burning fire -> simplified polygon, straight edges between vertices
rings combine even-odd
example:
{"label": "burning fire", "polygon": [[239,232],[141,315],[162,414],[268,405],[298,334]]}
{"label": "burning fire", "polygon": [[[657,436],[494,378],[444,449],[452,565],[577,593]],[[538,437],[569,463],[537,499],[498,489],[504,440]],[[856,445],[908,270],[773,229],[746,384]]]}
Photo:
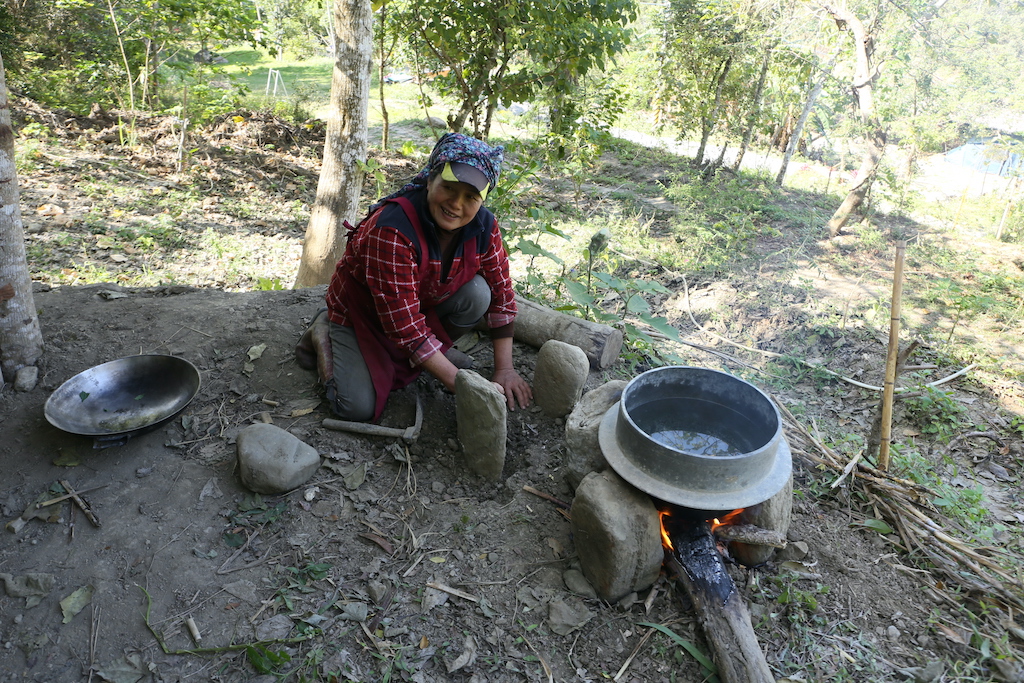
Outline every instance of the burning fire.
{"label": "burning fire", "polygon": [[718,518],[714,518],[710,524],[712,533],[719,527],[734,523],[745,509],[741,508],[728,513],[720,521]]}
{"label": "burning fire", "polygon": [[[717,528],[735,523],[745,509],[741,508],[724,515],[721,519],[715,518],[709,521],[710,531],[713,533]],[[660,530],[663,546],[669,549],[674,549],[671,537],[666,527],[666,520],[672,516],[671,510],[659,510]]]}
{"label": "burning fire", "polygon": [[666,524],[665,519],[671,516],[669,510],[659,510],[660,530],[663,546],[670,549],[674,549],[671,539],[666,529]]}

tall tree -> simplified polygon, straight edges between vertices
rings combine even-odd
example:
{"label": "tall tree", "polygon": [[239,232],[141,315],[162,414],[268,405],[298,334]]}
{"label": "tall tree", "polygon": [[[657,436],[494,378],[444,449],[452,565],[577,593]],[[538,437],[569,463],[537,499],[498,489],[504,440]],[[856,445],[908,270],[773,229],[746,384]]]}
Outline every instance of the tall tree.
{"label": "tall tree", "polygon": [[449,116],[449,127],[457,132],[471,122],[474,134],[479,137],[488,136],[491,116],[500,99],[506,102],[532,102],[542,87],[553,88],[555,93],[571,93],[575,84],[592,69],[600,70],[627,46],[630,34],[627,24],[636,17],[635,0],[473,0],[458,2],[451,0],[416,0],[403,3],[402,16],[412,33],[413,48],[427,71],[441,74],[434,80],[440,94],[457,98],[459,108]]}
{"label": "tall tree", "polygon": [[719,124],[726,102],[738,102],[749,88],[749,69],[744,67],[756,57],[751,42],[745,37],[746,29],[739,16],[729,5],[707,0],[670,0],[663,16],[662,37],[665,56],[655,104],[661,118],[672,121],[683,136],[699,129],[701,137],[694,162],[701,165],[711,135]]}
{"label": "tall tree", "polygon": [[316,196],[305,235],[301,260],[294,287],[301,288],[327,283],[345,248],[344,221],[356,218],[364,175],[362,168],[366,158],[370,72],[373,50],[373,11],[370,0],[335,0],[333,10],[335,63],[332,74],[331,97],[323,161]]}
{"label": "tall tree", "polygon": [[823,68],[820,72],[812,72],[811,83],[801,114],[797,120],[787,143],[779,171],[775,180],[775,184],[780,187],[782,186],[788,167],[793,155],[798,147],[807,121],[825,84],[826,80],[830,77],[833,64],[831,62],[827,68]]}
{"label": "tall tree", "polygon": [[772,54],[780,41],[776,40],[765,46],[756,87],[750,99],[751,105],[747,113],[742,142],[732,166],[733,171],[737,171],[741,168],[744,156],[751,144],[761,111],[765,86]]}
{"label": "tall tree", "polygon": [[876,113],[872,87],[877,71],[872,61],[874,46],[871,37],[861,20],[845,7],[828,5],[824,7],[834,19],[840,30],[849,30],[854,39],[855,65],[852,87],[856,97],[860,122],[865,140],[865,153],[859,169],[856,183],[828,222],[829,237],[833,238],[837,236],[848,221],[851,215],[863,202],[875,178],[886,143],[886,133]]}
{"label": "tall tree", "polygon": [[43,353],[43,343],[33,298],[24,242],[24,232],[20,209],[20,193],[14,157],[14,141],[5,72],[0,56],[0,204],[0,307],[0,387],[4,386],[3,377],[11,378],[23,367],[34,365]]}

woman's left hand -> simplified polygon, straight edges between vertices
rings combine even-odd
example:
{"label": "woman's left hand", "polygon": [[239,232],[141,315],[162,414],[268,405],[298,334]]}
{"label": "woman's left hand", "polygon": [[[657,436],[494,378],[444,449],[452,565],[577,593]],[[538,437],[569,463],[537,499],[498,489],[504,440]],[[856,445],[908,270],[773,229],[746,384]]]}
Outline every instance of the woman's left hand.
{"label": "woman's left hand", "polygon": [[517,404],[523,408],[528,407],[532,400],[532,388],[513,368],[496,370],[491,379],[496,385],[500,386],[506,398],[508,409],[514,411]]}

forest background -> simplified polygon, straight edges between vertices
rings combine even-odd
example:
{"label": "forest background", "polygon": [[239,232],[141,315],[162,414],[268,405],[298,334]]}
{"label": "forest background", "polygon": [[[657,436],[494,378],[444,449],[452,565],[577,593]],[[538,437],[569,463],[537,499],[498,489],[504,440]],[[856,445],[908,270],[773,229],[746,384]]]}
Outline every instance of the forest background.
{"label": "forest background", "polygon": [[[373,118],[380,123],[379,150],[389,150],[391,115],[422,117],[436,136],[445,128],[488,138],[496,122],[506,121],[513,169],[491,202],[515,246],[518,234],[558,234],[557,219],[535,206],[524,215],[513,199],[539,171],[571,181],[577,197],[611,143],[613,127],[695,144],[693,163],[705,180],[721,169],[739,172],[752,149],[780,152],[782,162],[757,169],[781,188],[795,152],[826,165],[831,176],[824,192],[848,193],[827,222],[827,237],[837,237],[855,213],[863,220],[888,200],[887,212],[913,211],[911,187],[921,157],[972,143],[971,151],[1002,176],[1016,175],[1019,156],[1022,29],[1016,20],[1020,7],[1009,2],[861,3],[634,1],[527,3],[378,2],[250,2],[242,0],[108,3],[61,0],[6,4],[0,11],[0,45],[12,94],[79,114],[117,108],[124,142],[132,143],[134,112],[169,115],[180,137],[179,167],[188,166],[188,133],[242,108],[263,109],[305,126],[336,114],[362,132],[364,98],[373,86]],[[348,43],[370,24],[357,23],[373,10],[371,83],[356,83],[344,112],[330,112],[328,68],[361,82],[365,66],[335,53],[341,28]],[[336,183],[360,194],[364,174],[382,191],[391,181],[382,162],[369,156],[344,166]],[[336,249],[304,258],[295,285],[324,282],[338,254]],[[729,244],[745,238],[744,228],[717,222],[695,240]],[[999,218],[998,235],[1012,240],[1020,229],[1020,213],[1011,197]],[[592,300],[579,287],[566,287],[573,306],[590,312]],[[361,139],[326,156],[362,155]],[[315,211],[305,241],[324,233],[336,244],[341,236],[315,228]],[[528,239],[524,245],[558,264],[552,253]],[[330,218],[337,225],[354,211],[354,202],[336,207],[347,214]],[[384,91],[388,83],[407,83],[405,90]],[[306,258],[322,261],[310,275]]]}
{"label": "forest background", "polygon": [[[756,292],[756,274],[776,258],[786,261],[785,276],[811,312],[800,318],[770,312],[771,325],[738,325],[727,310],[686,305],[707,327],[777,354],[766,381],[780,387],[803,383],[831,387],[836,378],[824,367],[860,318],[865,336],[883,336],[889,302],[883,294],[853,304],[845,291],[826,296],[814,288],[823,269],[838,271],[854,289],[885,281],[894,244],[912,241],[911,271],[920,270],[907,314],[929,347],[927,361],[942,368],[978,367],[978,385],[1004,397],[1024,378],[1020,354],[1006,341],[1020,330],[1023,219],[1017,200],[1024,26],[1019,5],[1007,2],[853,3],[615,2],[374,2],[371,117],[375,137],[360,170],[364,204],[404,180],[422,164],[430,139],[445,129],[463,130],[506,145],[510,157],[504,180],[490,201],[513,249],[522,292],[571,313],[622,326],[628,339],[623,355],[627,373],[681,360],[679,312],[665,309],[692,285],[713,300],[717,284],[741,275],[751,278],[734,289]],[[257,141],[265,151],[288,147],[287,178],[250,189],[262,210],[227,196],[201,197],[213,149],[200,141],[211,129],[238,133],[270,116],[278,128],[323,136],[334,57],[329,6],[314,2],[110,2],[102,4],[75,1],[7,3],[0,19],[0,46],[11,94],[68,116],[111,121],[115,146],[146,152],[148,123],[159,117],[164,155],[173,156],[172,177],[191,189],[164,199],[130,196],[89,173],[79,179],[94,204],[74,230],[57,228],[29,235],[28,260],[36,283],[72,286],[112,281],[132,287],[184,282],[234,291],[286,289],[293,281],[314,178],[298,169],[314,166],[323,150],[269,139]],[[962,462],[926,460],[932,451],[911,441],[896,452],[895,469],[943,492],[933,502],[979,541],[1018,551],[1018,500],[995,516],[980,486],[955,484]],[[186,272],[158,259],[79,259],[81,253],[129,247],[145,254],[178,254],[191,205],[257,224],[271,205],[293,229],[244,241],[207,231],[191,247],[216,255],[217,269]],[[993,606],[964,599],[957,632],[960,680],[991,675],[993,660],[1015,660],[1013,628],[993,616]],[[984,418],[966,417],[962,402],[914,376],[916,395],[903,402],[899,417],[913,425],[911,435],[949,448],[971,426],[988,433]],[[90,147],[89,136],[68,140],[30,115],[15,130],[20,172],[29,175],[60,156],[60,145]],[[997,171],[980,189],[967,183],[976,170],[964,167],[929,194],[918,183],[936,156],[974,141]],[[869,435],[850,424],[826,441],[847,457],[864,451]],[[1020,442],[1020,403],[1007,400],[998,434]],[[875,509],[859,527],[891,535],[896,522]],[[111,220],[148,202],[161,210],[111,229]],[[864,193],[841,227],[828,224],[857,187]],[[1020,456],[993,441],[993,458]],[[659,139],[654,151],[624,139]],[[873,107],[864,109],[863,87],[870,86]],[[808,485],[804,495],[832,495]]]}

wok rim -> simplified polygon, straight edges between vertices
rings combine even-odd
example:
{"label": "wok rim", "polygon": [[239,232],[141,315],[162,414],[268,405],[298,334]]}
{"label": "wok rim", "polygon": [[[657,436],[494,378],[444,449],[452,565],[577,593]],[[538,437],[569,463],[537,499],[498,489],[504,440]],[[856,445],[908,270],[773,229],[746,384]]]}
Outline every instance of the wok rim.
{"label": "wok rim", "polygon": [[[199,392],[202,383],[200,371],[191,361],[181,357],[168,354],[136,354],[115,359],[86,368],[65,381],[51,393],[44,405],[44,416],[53,427],[70,434],[81,436],[100,438],[135,435],[149,431],[175,418],[188,406]],[[87,375],[100,369],[128,362],[139,358],[155,358],[168,360],[180,365],[182,370],[194,378],[194,388],[184,394],[179,406],[168,414],[160,416],[145,424],[125,430],[103,430],[97,429],[84,431],[79,427],[69,425],[61,418],[60,411],[55,408],[55,401],[67,388]]]}

